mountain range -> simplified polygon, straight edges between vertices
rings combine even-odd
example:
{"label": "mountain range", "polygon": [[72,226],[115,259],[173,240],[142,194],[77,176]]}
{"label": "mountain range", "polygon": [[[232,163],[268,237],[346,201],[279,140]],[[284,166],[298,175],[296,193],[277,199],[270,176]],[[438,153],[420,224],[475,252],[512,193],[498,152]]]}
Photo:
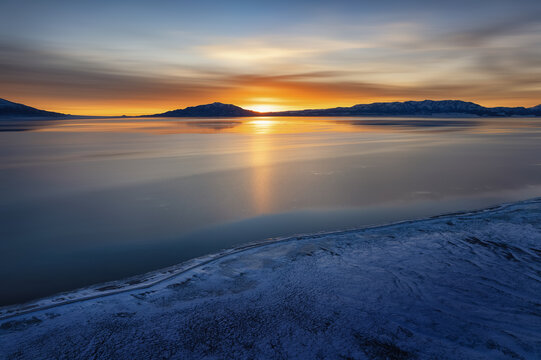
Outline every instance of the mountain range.
{"label": "mountain range", "polygon": [[457,100],[444,100],[440,101],[428,100],[422,101],[388,102],[382,102],[367,104],[360,104],[349,107],[339,107],[326,109],[322,109],[291,111],[285,111],[273,113],[268,113],[268,115],[279,116],[405,116],[403,115],[413,116],[417,115],[424,116],[466,116],[470,115],[481,116],[541,116],[541,104],[531,108],[519,107],[498,107],[488,108],[474,103]]}
{"label": "mountain range", "polygon": [[[500,117],[519,116],[541,116],[541,104],[530,108],[520,107],[485,107],[474,103],[457,100],[443,100],[439,101],[429,100],[422,101],[388,102],[382,102],[367,104],[359,104],[349,107],[339,107],[324,109],[314,109],[272,112],[257,112],[239,107],[234,105],[217,102],[210,104],[188,107],[151,115],[143,115],[147,117],[235,117],[258,116],[441,116],[452,117],[475,116],[496,116]],[[7,118],[29,118],[66,117],[70,115],[42,110],[0,99],[0,117]]]}

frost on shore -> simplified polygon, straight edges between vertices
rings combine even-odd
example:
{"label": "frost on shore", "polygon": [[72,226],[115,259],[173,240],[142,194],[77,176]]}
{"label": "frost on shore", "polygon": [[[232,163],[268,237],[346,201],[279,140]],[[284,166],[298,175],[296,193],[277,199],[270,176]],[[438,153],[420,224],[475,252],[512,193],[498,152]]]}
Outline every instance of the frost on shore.
{"label": "frost on shore", "polygon": [[[140,289],[126,288],[118,293],[65,304],[24,313],[24,308],[3,310],[0,322],[0,359],[123,359],[254,358],[455,359],[541,359],[541,200],[532,200],[474,213],[452,215],[356,231],[302,237],[229,252],[222,256],[209,257],[193,268]],[[76,293],[67,298],[78,299]]]}

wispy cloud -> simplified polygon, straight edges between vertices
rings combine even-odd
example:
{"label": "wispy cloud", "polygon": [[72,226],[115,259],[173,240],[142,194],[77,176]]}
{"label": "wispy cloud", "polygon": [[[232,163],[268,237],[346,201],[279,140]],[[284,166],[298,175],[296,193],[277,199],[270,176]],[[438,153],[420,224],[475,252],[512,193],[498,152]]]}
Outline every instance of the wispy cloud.
{"label": "wispy cloud", "polygon": [[272,39],[250,38],[240,39],[222,38],[218,38],[211,44],[196,47],[196,51],[203,57],[212,58],[242,66],[257,66],[266,65],[278,62],[300,61],[323,55],[345,50],[367,48],[369,44],[358,41],[349,41],[337,39],[301,37],[291,37],[289,38],[276,38]]}

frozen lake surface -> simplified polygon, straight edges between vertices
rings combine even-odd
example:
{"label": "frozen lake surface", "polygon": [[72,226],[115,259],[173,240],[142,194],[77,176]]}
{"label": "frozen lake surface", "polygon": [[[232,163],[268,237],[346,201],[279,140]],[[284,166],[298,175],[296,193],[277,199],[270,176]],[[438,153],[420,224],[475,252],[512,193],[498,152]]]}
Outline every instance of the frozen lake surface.
{"label": "frozen lake surface", "polygon": [[197,259],[164,271],[45,299],[33,304],[2,309],[0,325],[0,357],[7,359],[68,359],[81,358],[104,359],[266,358],[445,359],[537,359],[541,357],[541,200],[531,200],[471,213],[456,214],[353,231],[288,238],[230,250]]}
{"label": "frozen lake surface", "polygon": [[272,237],[361,227],[464,210],[470,210],[541,196],[541,118],[338,118],[118,119],[89,119],[37,122],[0,122],[0,165],[0,305],[12,304],[160,269],[227,248]]}

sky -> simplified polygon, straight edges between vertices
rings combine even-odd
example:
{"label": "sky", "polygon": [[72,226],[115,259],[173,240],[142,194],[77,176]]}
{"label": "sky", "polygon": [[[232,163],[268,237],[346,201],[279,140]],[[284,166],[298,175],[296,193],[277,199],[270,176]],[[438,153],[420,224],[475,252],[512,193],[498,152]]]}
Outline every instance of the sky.
{"label": "sky", "polygon": [[217,101],[234,104],[258,111],[266,111],[343,106],[381,101],[461,99],[487,106],[533,106],[541,103],[541,0],[416,1],[394,0],[364,1],[208,1],[128,0],[124,1],[2,0],[0,4],[0,98],[48,110],[74,114],[97,115],[128,115],[149,114]]}

